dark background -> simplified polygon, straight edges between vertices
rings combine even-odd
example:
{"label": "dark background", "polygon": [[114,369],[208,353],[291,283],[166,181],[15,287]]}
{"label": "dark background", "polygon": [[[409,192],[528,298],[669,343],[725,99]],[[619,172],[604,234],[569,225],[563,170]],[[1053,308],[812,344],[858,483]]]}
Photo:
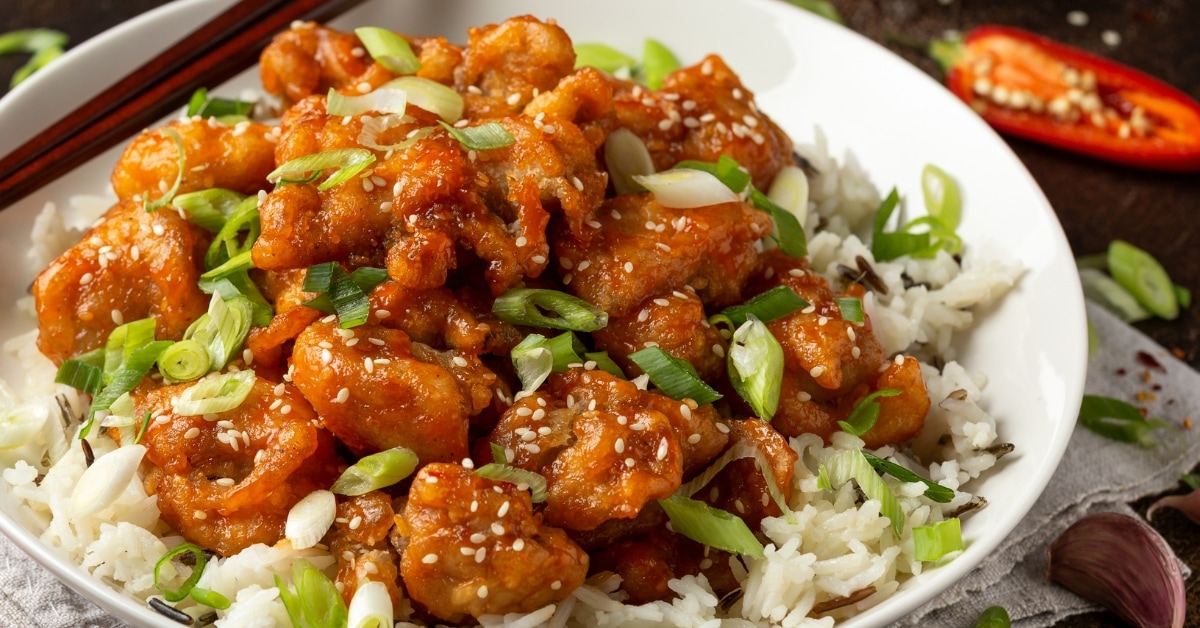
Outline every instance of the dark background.
{"label": "dark background", "polygon": [[[935,76],[936,66],[920,54],[891,42],[895,36],[919,41],[942,36],[949,29],[965,32],[980,24],[1004,24],[1028,29],[1155,75],[1200,101],[1200,2],[1185,0],[1142,2],[1131,0],[1052,0],[1017,2],[946,0],[832,0],[849,27],[887,46]],[[1110,165],[1010,137],[1009,143],[1038,182],[1054,208],[1077,255],[1103,252],[1111,240],[1121,238],[1151,252],[1162,262],[1176,282],[1200,294],[1200,174],[1163,174]],[[72,45],[164,2],[160,0],[6,0],[0,14],[0,32],[33,27],[53,28],[69,33]],[[1193,306],[1176,321],[1146,321],[1137,326],[1194,367],[1200,366],[1200,306]],[[1200,529],[1169,508],[1153,521],[1192,570],[1200,570]],[[1124,625],[1108,613],[1078,616],[1061,625],[1072,627],[1104,627]],[[1188,580],[1189,626],[1200,626],[1200,593],[1195,575]],[[0,74],[4,85],[24,58],[0,57]],[[1084,10],[1089,19],[1086,26],[1069,25],[1066,16],[1072,10]],[[1116,47],[1105,44],[1100,36],[1105,29],[1117,32],[1122,40]],[[1151,500],[1135,505],[1142,513]]]}

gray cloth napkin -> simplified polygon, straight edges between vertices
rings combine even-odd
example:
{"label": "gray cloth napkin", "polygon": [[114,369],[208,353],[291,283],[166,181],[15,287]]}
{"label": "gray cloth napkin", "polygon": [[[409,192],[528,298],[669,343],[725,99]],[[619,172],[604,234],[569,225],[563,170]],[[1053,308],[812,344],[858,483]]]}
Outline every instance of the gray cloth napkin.
{"label": "gray cloth napkin", "polygon": [[[1007,608],[1017,627],[1028,628],[1049,626],[1069,616],[1093,610],[1097,607],[1045,581],[1045,548],[1068,525],[1087,513],[1106,510],[1129,510],[1127,503],[1169,489],[1200,460],[1200,427],[1182,431],[1179,444],[1148,449],[1104,439],[1082,428],[1076,428],[1064,457],[1046,491],[1025,518],[990,558],[955,586],[896,625],[954,627],[970,626],[984,609],[996,604]],[[1089,314],[1102,344],[1089,361],[1087,392],[1128,400],[1157,383],[1157,401],[1146,404],[1151,414],[1176,423],[1186,416],[1200,421],[1200,374],[1170,355],[1168,351],[1103,310],[1089,305]],[[39,628],[117,627],[125,625],[78,596],[5,539],[0,537],[0,626]],[[1150,383],[1141,378],[1147,369],[1137,362],[1138,351],[1152,355],[1166,371],[1150,370]]]}

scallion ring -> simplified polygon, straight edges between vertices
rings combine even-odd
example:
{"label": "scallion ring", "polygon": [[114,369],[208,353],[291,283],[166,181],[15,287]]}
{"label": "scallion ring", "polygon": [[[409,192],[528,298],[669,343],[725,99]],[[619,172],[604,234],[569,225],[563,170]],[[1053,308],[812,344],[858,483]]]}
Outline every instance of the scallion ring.
{"label": "scallion ring", "polygon": [[657,501],[670,518],[671,525],[675,532],[704,545],[739,555],[744,555],[760,559],[765,557],[764,548],[742,519],[728,512],[714,508],[703,502],[678,495],[673,495]]}
{"label": "scallion ring", "polygon": [[879,457],[867,451],[862,451],[863,455],[872,466],[878,470],[893,476],[905,482],[919,482],[925,484],[927,488],[924,495],[933,501],[940,503],[948,503],[955,497],[955,491],[951,489],[924,478],[898,464]]}
{"label": "scallion ring", "polygon": [[652,90],[658,90],[662,88],[665,77],[680,67],[680,63],[673,53],[664,45],[656,40],[648,38],[644,41],[642,71],[646,86]]}
{"label": "scallion ring", "polygon": [[186,152],[182,138],[177,131],[171,128],[163,128],[162,133],[174,142],[178,155],[176,176],[173,185],[158,199],[152,202],[148,200],[148,194],[143,193],[143,204],[146,212],[153,212],[163,207],[172,201],[182,182],[186,167]]}
{"label": "scallion ring", "polygon": [[385,83],[380,89],[389,88],[401,89],[406,92],[409,104],[413,105],[436,115],[445,121],[452,124],[462,118],[464,104],[462,97],[450,87],[425,78],[413,76],[404,76]]}
{"label": "scallion ring", "polygon": [[159,370],[167,381],[173,383],[192,381],[201,377],[207,373],[211,362],[208,350],[205,346],[194,340],[180,340],[169,347],[159,356],[158,363]]}
{"label": "scallion ring", "polygon": [[211,590],[198,587],[193,587],[189,593],[189,597],[195,601],[205,606],[219,610],[227,610],[231,605],[230,600],[222,594]]}
{"label": "scallion ring", "polygon": [[247,398],[256,380],[256,376],[253,370],[240,371],[220,374],[212,374],[200,380],[175,398],[172,404],[174,413],[181,416],[198,416],[223,412],[236,408]]}
{"label": "scallion ring", "polygon": [[769,422],[778,408],[784,370],[784,357],[782,347],[764,323],[750,314],[746,321],[734,333],[727,354],[728,373],[730,382],[739,395],[748,403],[759,418]]}
{"label": "scallion ring", "polygon": [[691,364],[685,360],[672,356],[658,346],[643,349],[628,356],[648,376],[650,381],[666,395],[676,400],[691,399],[702,405],[714,402],[723,396],[702,380]]}
{"label": "scallion ring", "polygon": [[915,559],[925,562],[936,561],[953,552],[960,551],[964,549],[959,518],[951,518],[929,525],[912,527],[914,554]]}
{"label": "scallion ring", "polygon": [[868,499],[877,500],[880,504],[880,513],[890,520],[892,529],[898,537],[904,529],[905,515],[892,491],[876,472],[860,450],[848,449],[837,453],[820,466],[820,472],[818,476],[818,487],[827,490],[833,490],[853,479]]}
{"label": "scallion ring", "polygon": [[295,558],[292,564],[292,587],[288,586],[279,575],[275,575],[275,582],[286,610],[293,626],[346,626],[348,621],[348,610],[340,591],[328,577],[304,558]]}
{"label": "scallion ring", "polygon": [[515,142],[515,138],[498,122],[490,122],[476,126],[459,128],[448,124],[443,121],[439,121],[440,125],[456,140],[466,149],[476,151],[484,151],[507,147]]}
{"label": "scallion ring", "polygon": [[843,320],[854,323],[865,323],[865,316],[861,299],[854,297],[838,297],[836,301]]}
{"label": "scallion ring", "polygon": [[231,215],[244,200],[245,196],[237,192],[221,188],[210,188],[204,190],[178,195],[171,202],[172,206],[185,212],[191,222],[213,233],[219,233],[224,225],[227,217]]}
{"label": "scallion ring", "polygon": [[922,171],[921,182],[924,201],[929,215],[940,220],[951,231],[958,228],[961,218],[962,202],[958,186],[952,178],[944,171],[932,164],[926,164]]}
{"label": "scallion ring", "polygon": [[1179,307],[1174,285],[1166,271],[1156,259],[1147,252],[1125,241],[1117,240],[1110,243],[1107,256],[1109,271],[1114,279],[1134,296],[1141,305],[1154,314],[1164,319],[1172,320],[1178,317]]}
{"label": "scallion ring", "polygon": [[332,116],[356,116],[371,112],[376,112],[382,114],[404,114],[407,106],[407,95],[404,91],[393,88],[381,88],[360,96],[345,96],[331,87],[327,94],[326,103],[326,112]]}
{"label": "scallion ring", "polygon": [[355,33],[373,59],[388,70],[396,74],[403,75],[415,74],[421,67],[421,63],[409,44],[403,37],[389,30],[376,27],[361,27],[355,29]]}
{"label": "scallion ring", "polygon": [[318,190],[324,191],[353,177],[376,161],[376,157],[371,151],[360,148],[347,148],[330,150],[301,157],[289,161],[268,174],[267,180],[272,183],[278,183],[284,178],[290,179],[312,173],[320,173],[329,168],[338,168],[333,174],[318,186]]}
{"label": "scallion ring", "polygon": [[765,323],[787,316],[810,305],[806,300],[802,298],[787,286],[778,286],[757,295],[742,305],[732,306],[721,311],[722,322],[726,321],[735,328],[740,327],[752,316]]}
{"label": "scallion ring", "polygon": [[901,389],[893,389],[889,388],[875,391],[869,394],[857,402],[845,420],[837,422],[843,431],[861,437],[871,430],[877,422],[881,409],[876,400],[882,397],[893,397],[902,393]]}
{"label": "scallion ring", "polygon": [[618,194],[628,194],[642,193],[647,190],[636,181],[633,177],[650,175],[655,172],[652,158],[642,139],[626,128],[619,128],[609,134],[604,143],[604,155],[608,173]]}
{"label": "scallion ring", "polygon": [[[193,543],[185,542],[172,549],[165,554],[156,562],[154,570],[154,583],[156,588],[162,592],[164,599],[170,602],[177,602],[186,598],[199,580],[207,562],[207,556],[201,547]],[[161,570],[175,558],[188,552],[194,557],[194,563],[191,574],[178,589],[169,589],[163,583],[164,575]]]}
{"label": "scallion ring", "polygon": [[545,477],[535,472],[519,468],[509,464],[495,463],[489,463],[475,470],[473,474],[487,479],[515,484],[519,490],[530,490],[532,503],[540,503],[546,500],[547,494],[547,483]]}
{"label": "scallion ring", "polygon": [[668,208],[687,209],[736,202],[740,202],[740,198],[723,183],[712,174],[704,171],[687,168],[681,168],[643,176],[634,174],[631,179],[652,193],[659,204]]}
{"label": "scallion ring", "polygon": [[407,448],[398,446],[359,459],[356,463],[345,470],[334,483],[330,490],[336,494],[355,496],[390,486],[409,476],[416,468],[419,461],[416,453]]}
{"label": "scallion ring", "polygon": [[767,192],[767,197],[778,206],[794,215],[802,227],[806,221],[807,217],[809,194],[809,184],[807,176],[800,168],[791,165],[782,167],[773,180]]}
{"label": "scallion ring", "polygon": [[592,67],[613,75],[619,71],[630,71],[638,65],[637,59],[623,53],[608,45],[595,43],[578,43],[574,45],[575,58],[575,68]]}
{"label": "scallion ring", "polygon": [[510,290],[495,300],[492,310],[497,317],[512,324],[575,331],[590,332],[606,327],[609,315],[594,305],[576,297],[559,291],[543,289],[519,288]]}

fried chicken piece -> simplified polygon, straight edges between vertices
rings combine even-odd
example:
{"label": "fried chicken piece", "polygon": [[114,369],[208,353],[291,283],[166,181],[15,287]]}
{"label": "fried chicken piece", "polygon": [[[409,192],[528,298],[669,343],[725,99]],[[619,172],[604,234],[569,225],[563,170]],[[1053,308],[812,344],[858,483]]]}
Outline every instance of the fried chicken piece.
{"label": "fried chicken piece", "polygon": [[197,117],[184,120],[175,120],[158,129],[143,131],[127,146],[112,173],[111,182],[117,197],[122,200],[141,200],[145,193],[151,202],[160,198],[172,185],[180,171],[178,146],[166,131],[171,129],[180,136],[184,149],[184,167],[177,194],[181,194],[217,187],[251,195],[269,187],[265,177],[275,168],[275,135],[270,126],[252,122],[242,122],[229,126],[213,118],[202,119]]}
{"label": "fried chicken piece", "polygon": [[345,33],[309,22],[302,22],[278,34],[264,50],[260,58],[260,75],[264,89],[269,93],[285,97],[293,103],[315,93],[323,93],[332,87],[336,88],[350,83],[366,71],[371,58],[362,53],[361,43],[353,33]]}
{"label": "fried chicken piece", "polygon": [[522,334],[514,326],[497,318],[492,314],[490,293],[477,287],[466,286],[453,292],[444,287],[421,291],[407,291],[390,281],[382,284],[370,295],[373,311],[380,324],[401,329],[415,341],[439,348],[447,348],[466,353],[477,354],[486,353],[505,356],[522,340]]}
{"label": "fried chicken piece", "polygon": [[344,331],[334,323],[321,320],[311,325],[297,337],[292,356],[293,381],[317,411],[326,427],[352,450],[360,454],[372,453],[397,446],[403,446],[415,451],[422,463],[460,460],[467,455],[468,417],[475,409],[461,391],[457,378],[441,366],[421,361],[414,354],[414,347],[407,335],[400,331],[369,324]]}
{"label": "fried chicken piece", "polygon": [[752,183],[761,190],[767,190],[779,168],[793,163],[791,140],[779,127],[756,107],[752,94],[720,57],[711,54],[699,63],[668,74],[661,90],[653,92],[629,82],[618,82],[613,105],[621,125],[642,138],[650,152],[656,171],[666,170],[684,160],[715,162],[723,154],[735,159],[751,176]]}
{"label": "fried chicken piece", "polygon": [[174,211],[146,212],[140,201],[127,200],[116,205],[76,244],[62,254],[40,273],[32,287],[39,324],[38,349],[58,365],[72,356],[103,346],[108,334],[121,323],[151,317],[156,320],[156,338],[178,340],[193,321],[206,312],[210,298],[197,287],[209,236],[205,231],[183,219]]}
{"label": "fried chicken piece", "polygon": [[694,471],[716,456],[727,442],[715,410],[638,389],[636,385],[601,371],[576,368],[551,376],[549,390],[522,397],[505,412],[487,440],[511,452],[511,464],[543,474],[548,483],[547,522],[570,530],[589,531],[612,519],[635,519],[647,503],[669,496],[680,484],[685,471]]}
{"label": "fried chicken piece", "polygon": [[423,467],[414,479],[408,500],[398,524],[407,541],[401,562],[401,573],[409,595],[435,615],[447,621],[458,622],[488,614],[525,613],[562,600],[585,581],[589,557],[559,529],[541,524],[541,516],[534,513],[529,492],[510,483],[487,480],[458,465],[434,463]]}
{"label": "fried chicken piece", "polygon": [[339,503],[333,527],[326,538],[330,553],[337,561],[338,572],[335,580],[340,586],[343,599],[349,604],[361,583],[372,581],[383,583],[387,588],[394,607],[398,608],[402,601],[402,597],[399,585],[399,557],[390,545],[389,534],[393,527],[395,518],[391,498],[381,491],[373,491],[362,495],[350,497]]}
{"label": "fried chicken piece", "polygon": [[756,241],[772,229],[768,214],[736,202],[689,209],[664,208],[649,194],[616,196],[602,206],[586,239],[559,230],[554,239],[554,249],[565,272],[561,279],[574,294],[597,305],[612,317],[627,317],[646,299],[690,286],[703,302],[711,306],[720,307],[740,302],[741,288],[757,264]]}
{"label": "fried chicken piece", "polygon": [[613,105],[613,84],[602,72],[590,67],[583,67],[562,78],[553,90],[541,92],[530,101],[523,110],[523,115],[537,119],[540,114],[542,121],[566,120],[579,127],[589,142],[594,153],[602,146],[609,133],[619,125]]}
{"label": "fried chicken piece", "polygon": [[685,285],[684,289],[658,295],[642,303],[632,312],[622,317],[610,317],[607,326],[593,333],[597,348],[607,351],[630,377],[640,375],[642,371],[628,356],[654,343],[670,355],[687,361],[694,367],[701,378],[707,381],[717,381],[725,376],[726,369],[724,356],[729,342],[723,338],[717,329],[708,323],[703,304],[691,289]]}
{"label": "fried chicken piece", "polygon": [[468,29],[468,42],[461,65],[455,70],[455,88],[463,95],[465,106],[464,116],[471,119],[496,118],[517,114],[538,93],[554,89],[558,82],[573,71],[575,63],[573,44],[565,31],[554,22],[543,22],[529,15],[508,19],[500,24]]}
{"label": "fried chicken piece", "polygon": [[[757,466],[754,458],[741,458],[731,462],[694,496],[719,509],[735,514],[744,520],[751,531],[759,531],[763,518],[779,516],[783,513],[771,497],[765,478]],[[798,455],[785,438],[768,423],[760,419],[752,418],[730,421],[731,447],[749,446],[763,454],[769,462],[774,480],[785,501],[791,498],[793,471]]]}
{"label": "fried chicken piece", "polygon": [[688,575],[703,574],[719,598],[741,586],[729,566],[729,554],[695,542],[660,525],[648,533],[607,546],[592,555],[592,572],[611,571],[621,576],[621,590],[629,596],[627,603],[640,604],[661,600],[666,601],[677,596],[669,587],[670,580]]}
{"label": "fried chicken piece", "polygon": [[316,413],[294,387],[267,379],[259,374],[247,398],[236,408],[215,414],[210,421],[204,416],[183,416],[173,413],[172,400],[194,384],[185,384],[138,390],[132,395],[137,417],[149,412],[152,417],[143,439],[150,468],[144,480],[148,491],[156,492],[163,520],[189,540],[226,557],[256,543],[275,544],[282,536],[290,507],[312,491],[327,488],[339,474],[331,436],[314,425]]}

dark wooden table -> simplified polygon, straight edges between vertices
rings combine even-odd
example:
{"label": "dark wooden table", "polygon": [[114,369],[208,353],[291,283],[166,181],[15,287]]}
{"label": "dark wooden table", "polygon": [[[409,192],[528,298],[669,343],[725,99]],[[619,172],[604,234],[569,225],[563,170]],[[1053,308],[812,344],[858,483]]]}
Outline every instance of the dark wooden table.
{"label": "dark wooden table", "polygon": [[[849,27],[883,44],[893,35],[922,40],[938,36],[950,29],[964,32],[979,24],[996,23],[1026,28],[1148,72],[1200,100],[1200,47],[1194,36],[1200,29],[1200,2],[1176,0],[1149,3],[1132,0],[1044,0],[1037,2],[987,2],[976,0],[906,0],[833,0]],[[1200,295],[1200,175],[1161,174],[1114,166],[1017,139],[1008,140],[1038,182],[1058,214],[1073,250],[1079,255],[1102,252],[1113,239],[1123,239],[1154,253],[1178,282]],[[0,19],[0,32],[30,27],[56,28],[69,34],[73,45],[144,11],[165,3],[161,0],[131,0],[87,2],[76,0],[6,0]],[[1168,348],[1175,349],[1192,367],[1200,367],[1200,306],[1193,306],[1176,321],[1148,321],[1138,327]],[[1197,527],[1173,511],[1166,511],[1153,522],[1194,570],[1200,568],[1200,536]],[[1073,627],[1103,627],[1124,625],[1108,613],[1079,616],[1062,625]],[[1200,589],[1195,575],[1189,581],[1189,626],[1200,626]],[[891,48],[934,75],[936,66],[912,51],[892,44]],[[0,57],[0,75],[4,82],[23,61]],[[1066,15],[1076,9],[1088,15],[1086,26],[1070,25]],[[1116,47],[1104,43],[1101,34],[1110,29],[1121,37]],[[1135,504],[1144,511],[1147,503]]]}

